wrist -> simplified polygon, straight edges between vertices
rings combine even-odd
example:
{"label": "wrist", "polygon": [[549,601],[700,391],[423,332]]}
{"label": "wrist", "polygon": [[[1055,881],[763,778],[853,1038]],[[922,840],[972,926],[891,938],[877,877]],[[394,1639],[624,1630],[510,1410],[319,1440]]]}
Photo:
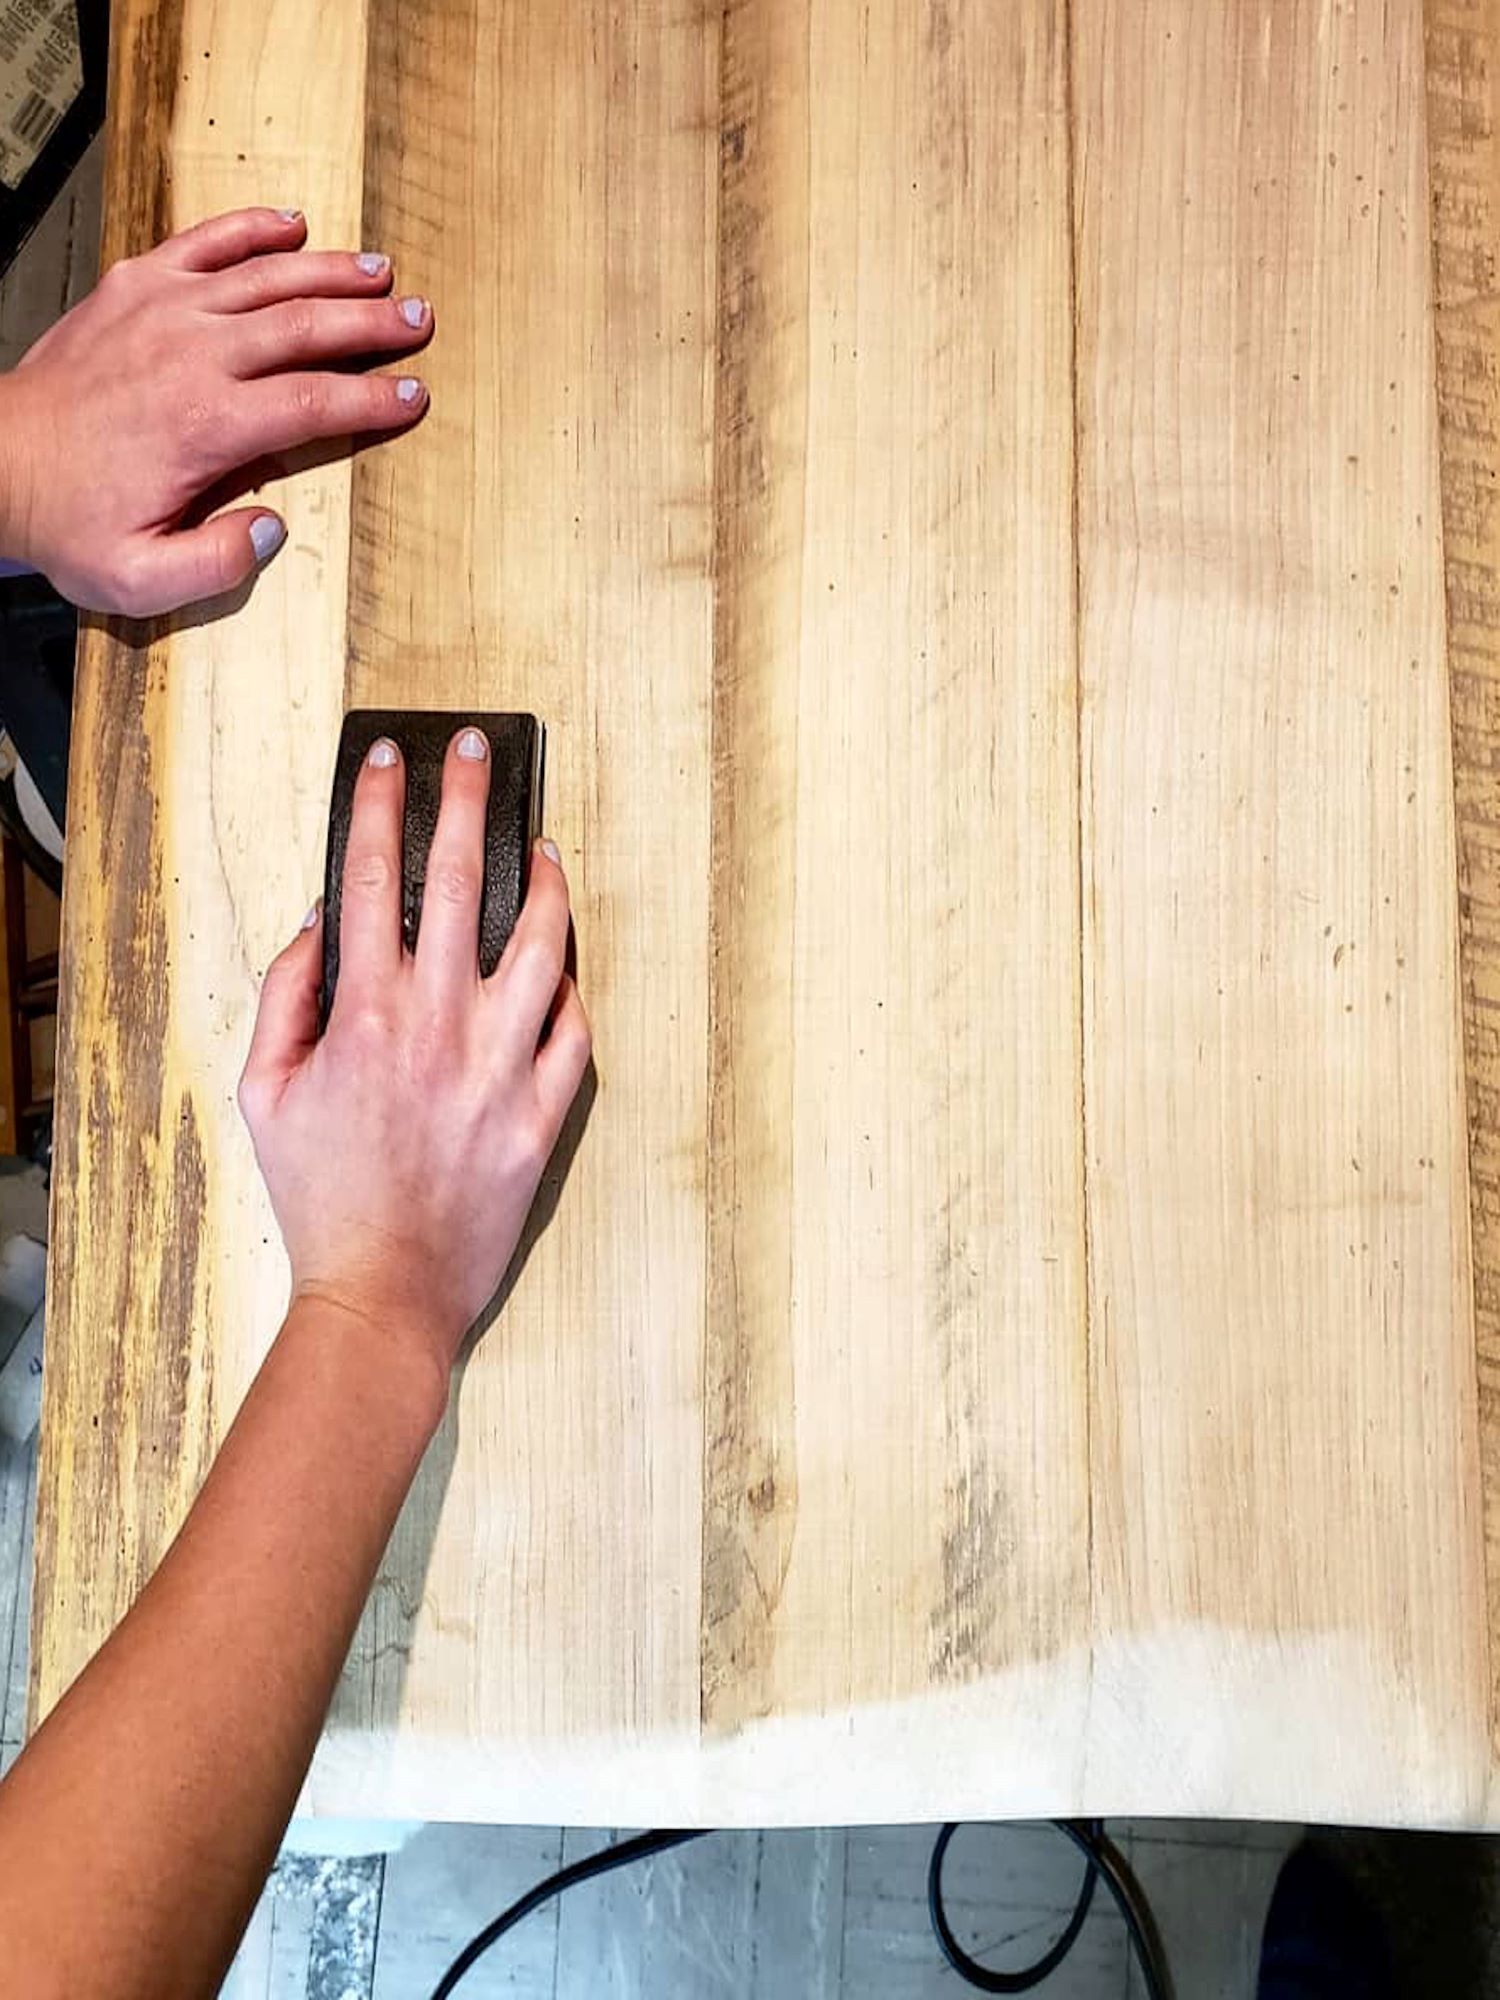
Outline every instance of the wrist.
{"label": "wrist", "polygon": [[344,1392],[382,1412],[394,1429],[422,1450],[437,1432],[447,1408],[450,1368],[437,1335],[417,1318],[369,1310],[364,1304],[313,1283],[295,1289],[281,1337],[283,1341],[316,1357],[320,1371],[329,1371],[343,1386]]}

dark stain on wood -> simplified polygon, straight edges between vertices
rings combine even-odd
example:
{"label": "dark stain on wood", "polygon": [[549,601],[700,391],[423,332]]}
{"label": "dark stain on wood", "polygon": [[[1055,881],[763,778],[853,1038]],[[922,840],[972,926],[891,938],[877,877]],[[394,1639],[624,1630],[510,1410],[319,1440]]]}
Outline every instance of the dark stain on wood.
{"label": "dark stain on wood", "polygon": [[[472,323],[473,303],[462,286],[439,302],[444,337],[421,363],[433,406],[414,436],[359,453],[352,467],[345,696],[348,707],[418,702],[436,674],[455,698],[462,640],[476,694],[495,666],[477,657],[471,619],[474,586],[465,551],[448,540],[438,547],[424,495],[434,487],[474,490],[480,440],[475,430],[471,355],[497,335]],[[368,0],[362,240],[392,257],[398,274],[459,268],[470,278],[474,194],[471,177],[487,157],[492,135],[481,132],[475,81],[479,61],[480,10],[474,0],[434,0],[415,9],[404,0]],[[397,547],[406,553],[402,564],[391,562]]]}
{"label": "dark stain on wood", "polygon": [[791,1342],[791,1020],[795,829],[786,802],[795,772],[795,690],[789,702],[784,676],[799,606],[806,421],[808,30],[804,7],[736,0],[726,9],[721,38],[718,316],[715,433],[715,595],[712,717],[709,1014],[708,1269],[704,1378],[704,1509],[702,1568],[701,1709],[705,1726],[732,1727],[773,1707],[776,1616],[789,1567],[796,1525],[795,1398]]}
{"label": "dark stain on wood", "polygon": [[[32,1709],[51,1704],[116,1623],[158,1560],[207,1462],[212,1420],[208,1311],[199,1266],[207,1171],[192,1103],[169,1103],[164,1074],[172,975],[164,903],[157,743],[164,723],[165,628],[85,619],[75,692],[67,886],[63,920],[53,1206],[49,1277],[49,1345],[40,1461],[33,1620]],[[143,251],[173,229],[170,150],[182,38],[183,0],[128,0],[114,9],[105,262]],[[71,1429],[47,1420],[49,1411],[91,1414]],[[195,1402],[202,1421],[189,1433],[186,1415]]]}
{"label": "dark stain on wood", "polygon": [[173,228],[171,140],[182,57],[185,0],[128,0],[114,7],[112,20],[107,174],[104,213],[103,262],[138,254],[170,234]]}
{"label": "dark stain on wood", "polygon": [[[48,1410],[95,1413],[88,1427],[44,1424],[39,1483],[33,1689],[50,1701],[104,1638],[148,1577],[208,1463],[212,1431],[210,1317],[199,1268],[207,1169],[192,1101],[171,1101],[163,1072],[170,1015],[171,969],[164,904],[155,738],[161,726],[165,665],[159,634],[90,620],[80,650],[69,810],[69,875],[64,907],[55,1174],[49,1290]],[[53,1601],[60,1548],[79,1589],[69,1606]],[[187,1414],[196,1402],[201,1422],[189,1432]]]}
{"label": "dark stain on wood", "polygon": [[1004,1491],[982,1451],[969,1464],[961,1465],[946,1494],[941,1559],[943,1596],[929,1616],[929,1671],[934,1681],[963,1680],[993,1666],[1001,1637],[1001,1601],[1015,1601],[1007,1592],[1018,1575],[1015,1529]]}

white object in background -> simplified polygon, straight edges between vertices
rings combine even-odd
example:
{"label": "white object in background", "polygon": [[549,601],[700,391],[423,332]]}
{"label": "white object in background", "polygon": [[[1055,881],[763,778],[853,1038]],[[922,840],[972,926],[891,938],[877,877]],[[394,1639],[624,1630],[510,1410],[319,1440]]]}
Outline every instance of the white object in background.
{"label": "white object in background", "polygon": [[0,1357],[8,1346],[7,1333],[13,1338],[42,1303],[45,1289],[46,1247],[24,1233],[16,1233],[7,1238],[0,1248]]}
{"label": "white object in background", "polygon": [[24,825],[42,849],[61,865],[64,857],[64,837],[35,781],[22,760],[8,731],[0,730],[0,779],[9,778],[14,781],[17,807]]}
{"label": "white object in background", "polygon": [[41,1407],[45,1306],[36,1309],[0,1371],[0,1431],[19,1443],[26,1443],[38,1427]]}
{"label": "white object in background", "polygon": [[24,762],[18,759],[15,771],[16,799],[23,822],[41,847],[59,864],[64,859],[64,836]]}
{"label": "white object in background", "polygon": [[375,1820],[368,1821],[334,1818],[294,1817],[288,1825],[282,1844],[282,1853],[307,1857],[354,1858],[399,1852],[427,1822],[417,1821]]}

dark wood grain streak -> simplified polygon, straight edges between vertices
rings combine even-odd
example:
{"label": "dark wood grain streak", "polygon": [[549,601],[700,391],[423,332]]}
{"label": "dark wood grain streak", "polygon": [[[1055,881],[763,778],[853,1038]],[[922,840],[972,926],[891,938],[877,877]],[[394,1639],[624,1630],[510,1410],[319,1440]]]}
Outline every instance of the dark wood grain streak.
{"label": "dark wood grain streak", "polygon": [[1500,1440],[1500,5],[1494,0],[1427,0],[1426,61],[1439,423],[1469,1144],[1469,1181],[1481,1474],[1490,1654],[1491,1745],[1500,1750]]}
{"label": "dark wood grain streak", "polygon": [[[204,1324],[208,1309],[199,1262],[206,1173],[198,1117],[190,1096],[173,1102],[164,1079],[172,971],[164,906],[161,813],[163,700],[169,627],[86,619],[80,646],[74,717],[62,953],[58,1101],[49,1279],[49,1320],[64,1336],[49,1343],[38,1496],[32,1660],[51,1652],[47,1684],[53,1691],[97,1648],[149,1575],[207,1461],[213,1433]],[[147,249],[173,227],[169,146],[181,57],[182,0],[129,0],[115,9],[103,263]]]}
{"label": "dark wood grain streak", "polygon": [[[471,560],[455,537],[471,533],[472,522],[445,517],[438,502],[450,490],[473,494],[481,425],[475,410],[474,353],[487,334],[470,290],[450,285],[441,301],[442,337],[419,363],[432,391],[432,407],[415,450],[375,449],[359,454],[352,470],[346,702],[351,706],[374,706],[439,683],[451,700],[479,699],[486,678],[464,610],[474,590]],[[483,225],[468,178],[483,149],[480,103],[474,87],[479,11],[473,0],[438,0],[416,12],[394,0],[372,0],[369,8],[362,241],[381,248],[415,282],[432,283],[451,261],[472,270],[485,250],[474,238]],[[441,490],[409,462],[429,449],[442,469]],[[453,636],[468,630],[461,660],[455,657]]]}
{"label": "dark wood grain streak", "polygon": [[806,451],[808,8],[732,0],[725,13],[721,51],[711,892],[708,1240],[701,1703],[706,1723],[735,1723],[769,1711],[777,1607],[791,1555],[797,1511],[791,1330],[792,973],[797,731],[795,660],[803,534],[800,469]]}

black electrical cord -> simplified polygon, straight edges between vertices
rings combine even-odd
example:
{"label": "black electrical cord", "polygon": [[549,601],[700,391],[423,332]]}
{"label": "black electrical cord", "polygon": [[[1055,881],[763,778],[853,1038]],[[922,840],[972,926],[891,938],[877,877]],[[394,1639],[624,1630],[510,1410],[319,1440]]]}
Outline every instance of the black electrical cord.
{"label": "black electrical cord", "polygon": [[1104,1833],[1103,1821],[1059,1821],[1052,1824],[1092,1860],[1124,1919],[1127,1934],[1145,1982],[1146,2000],[1172,2000],[1172,1987],[1169,1968],[1150,1904],[1124,1857]]}
{"label": "black electrical cord", "polygon": [[[1072,1949],[1089,1911],[1097,1882],[1102,1878],[1119,1909],[1146,1983],[1146,2000],[1170,2000],[1170,1982],[1149,1906],[1121,1855],[1104,1834],[1102,1822],[1053,1821],[1053,1826],[1081,1849],[1086,1866],[1078,1898],[1064,1931],[1046,1953],[1030,1966],[1013,1971],[993,1970],[973,1959],[957,1941],[946,1912],[942,1882],[944,1859],[959,1822],[941,1826],[933,1847],[928,1876],[929,1914],[937,1941],[950,1966],[974,1989],[1006,1995],[1034,1990],[1055,1972]],[[430,2000],[447,2000],[467,1973],[489,1949],[536,1908],[573,1887],[620,1868],[703,1837],[713,1828],[690,1831],[658,1830],[634,1836],[559,1870],[542,1880],[476,1935],[446,1970]]]}
{"label": "black electrical cord", "polygon": [[1051,1947],[1030,1966],[1013,1970],[992,1969],[981,1964],[960,1945],[948,1918],[943,1889],[943,1871],[947,1850],[961,1823],[951,1822],[941,1826],[932,1849],[928,1874],[928,1911],[933,1932],[947,1962],[970,1985],[987,1993],[1012,1994],[1027,1992],[1039,1986],[1056,1971],[1071,1950],[1089,1913],[1100,1870],[1091,1856],[1087,1856],[1083,1880],[1069,1921]]}
{"label": "black electrical cord", "polygon": [[564,1867],[539,1882],[474,1937],[443,1974],[430,2000],[446,2000],[478,1960],[504,1935],[542,1904],[571,1888],[612,1871],[702,1837],[712,1828],[690,1831],[659,1830],[636,1835]]}
{"label": "black electrical cord", "polygon": [[1085,1872],[1073,1913],[1056,1942],[1033,1965],[1009,1971],[985,1967],[960,1946],[948,1918],[943,1891],[943,1867],[948,1848],[961,1823],[943,1824],[934,1843],[928,1874],[928,1913],[938,1944],[950,1966],[972,1987],[989,1993],[1014,1994],[1036,1990],[1057,1970],[1072,1948],[1089,1911],[1097,1881],[1103,1879],[1125,1922],[1128,1938],[1145,1980],[1146,2000],[1170,2000],[1170,1980],[1149,1905],[1120,1853],[1104,1834],[1102,1821],[1055,1821],[1050,1824],[1078,1847],[1085,1859]]}

